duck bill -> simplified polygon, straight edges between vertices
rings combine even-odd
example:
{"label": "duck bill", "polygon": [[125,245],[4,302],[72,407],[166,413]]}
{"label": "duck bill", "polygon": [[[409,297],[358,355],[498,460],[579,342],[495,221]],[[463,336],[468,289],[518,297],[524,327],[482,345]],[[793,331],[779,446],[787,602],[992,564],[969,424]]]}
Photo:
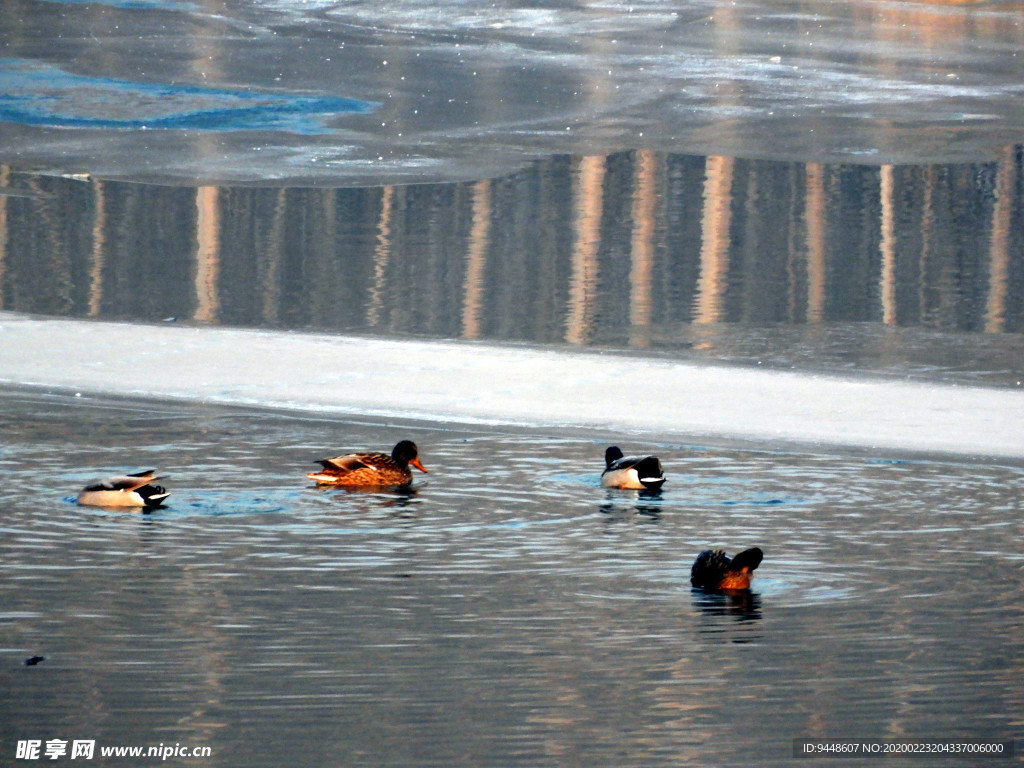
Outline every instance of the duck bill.
{"label": "duck bill", "polygon": [[420,461],[418,457],[411,460],[409,463],[420,471],[424,473],[428,473],[428,471],[423,465]]}

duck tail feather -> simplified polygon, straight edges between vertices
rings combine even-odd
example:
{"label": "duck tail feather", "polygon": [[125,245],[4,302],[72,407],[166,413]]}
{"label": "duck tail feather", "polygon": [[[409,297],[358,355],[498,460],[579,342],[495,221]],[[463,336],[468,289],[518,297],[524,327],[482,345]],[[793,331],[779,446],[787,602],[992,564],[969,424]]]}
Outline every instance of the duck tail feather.
{"label": "duck tail feather", "polygon": [[763,553],[761,549],[757,547],[753,547],[737,554],[732,560],[728,568],[729,571],[744,571],[752,572],[758,567],[763,558]]}
{"label": "duck tail feather", "polygon": [[634,467],[640,477],[653,479],[663,477],[663,472],[662,467],[658,458],[653,456],[649,456],[641,459],[635,463]]}
{"label": "duck tail feather", "polygon": [[156,471],[155,469],[151,469],[133,473],[127,473],[127,477],[145,477],[154,475]]}

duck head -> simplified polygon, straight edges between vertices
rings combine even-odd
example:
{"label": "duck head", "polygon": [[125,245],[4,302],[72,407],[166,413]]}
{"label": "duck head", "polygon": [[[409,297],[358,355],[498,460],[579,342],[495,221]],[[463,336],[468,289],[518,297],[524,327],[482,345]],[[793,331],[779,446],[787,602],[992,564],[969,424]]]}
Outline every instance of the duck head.
{"label": "duck head", "polygon": [[606,467],[609,467],[616,461],[623,458],[624,454],[618,446],[610,446],[605,453]]}
{"label": "duck head", "polygon": [[401,466],[411,465],[423,473],[428,473],[428,470],[423,466],[418,457],[418,448],[414,442],[407,440],[403,440],[398,443],[394,447],[391,455],[393,460]]}

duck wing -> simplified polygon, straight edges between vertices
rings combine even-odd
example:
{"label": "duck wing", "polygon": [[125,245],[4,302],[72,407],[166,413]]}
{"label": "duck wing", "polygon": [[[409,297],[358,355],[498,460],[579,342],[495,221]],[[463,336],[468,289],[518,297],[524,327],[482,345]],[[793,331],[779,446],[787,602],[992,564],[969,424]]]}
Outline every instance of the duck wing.
{"label": "duck wing", "polygon": [[751,572],[757,568],[763,559],[763,552],[759,547],[754,547],[737,554],[729,564],[727,570],[734,572],[740,572],[744,571]]}
{"label": "duck wing", "polygon": [[664,473],[659,459],[654,456],[648,456],[636,460],[634,467],[642,481],[648,480],[652,482],[660,480],[664,482]]}
{"label": "duck wing", "polygon": [[321,465],[324,469],[342,472],[349,472],[364,468],[375,469],[380,462],[380,459],[388,459],[382,454],[378,455],[370,454],[350,454],[341,456],[319,460],[317,463]]}
{"label": "duck wing", "polygon": [[632,468],[640,461],[640,457],[621,457],[621,458],[614,460],[607,465],[605,472],[610,472],[628,469]]}
{"label": "duck wing", "polygon": [[660,461],[656,456],[630,456],[620,458],[609,463],[605,471],[607,472],[635,468],[639,472],[652,477],[660,477],[663,473]]}
{"label": "duck wing", "polygon": [[640,488],[657,492],[666,481],[659,459],[653,455],[643,457],[622,457],[610,462],[602,475],[602,485],[626,488]]}
{"label": "duck wing", "polygon": [[85,487],[84,491],[133,491],[143,487],[154,481],[163,479],[155,475],[155,470],[148,471],[107,478],[97,481]]}

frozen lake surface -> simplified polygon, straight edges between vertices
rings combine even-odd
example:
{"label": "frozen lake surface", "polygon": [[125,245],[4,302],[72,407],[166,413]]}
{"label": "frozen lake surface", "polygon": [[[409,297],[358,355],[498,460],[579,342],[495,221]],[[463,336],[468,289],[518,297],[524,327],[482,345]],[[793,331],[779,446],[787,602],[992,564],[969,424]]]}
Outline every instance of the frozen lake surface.
{"label": "frozen lake surface", "polygon": [[460,3],[396,0],[382,12],[374,5],[254,0],[222,2],[18,2],[0,8],[0,79],[5,95],[0,155],[25,167],[117,178],[216,183],[367,184],[483,178],[517,170],[529,159],[557,153],[587,154],[639,148],[711,155],[826,161],[939,162],[992,159],[1000,148],[1021,142],[1024,131],[1024,64],[1019,57],[1024,26],[1013,3],[794,2],[678,3],[497,3],[477,8]]}
{"label": "frozen lake surface", "polygon": [[1016,389],[971,387],[708,366],[630,356],[482,345],[216,329],[203,329],[35,319],[0,312],[0,381],[10,384],[280,408],[380,419],[412,418],[451,422],[599,429],[609,434],[636,434],[758,441],[762,444],[796,443],[823,449],[861,448],[879,452],[943,453],[1024,459],[1024,393]]}

